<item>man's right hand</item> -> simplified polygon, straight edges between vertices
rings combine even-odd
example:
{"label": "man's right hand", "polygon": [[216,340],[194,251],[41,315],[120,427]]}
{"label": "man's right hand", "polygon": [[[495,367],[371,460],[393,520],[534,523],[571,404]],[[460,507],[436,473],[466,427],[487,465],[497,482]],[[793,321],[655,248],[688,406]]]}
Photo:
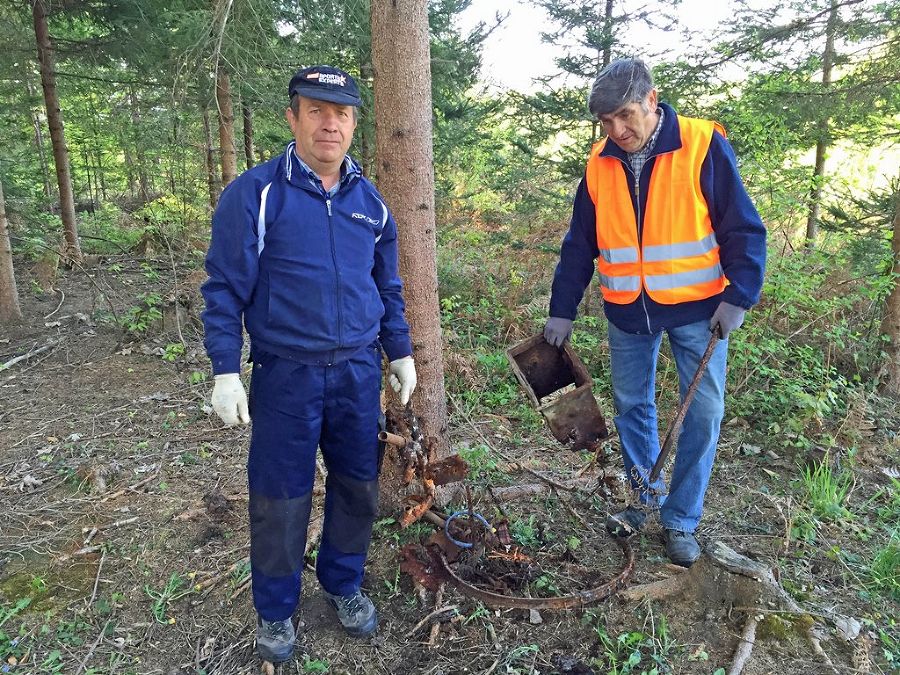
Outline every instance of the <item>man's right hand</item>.
{"label": "man's right hand", "polygon": [[549,317],[545,325],[543,333],[544,339],[550,344],[561,349],[564,344],[571,336],[573,328],[573,321],[568,319],[556,317]]}
{"label": "man's right hand", "polygon": [[215,375],[215,382],[211,400],[213,408],[222,421],[229,426],[240,423],[245,425],[250,421],[247,398],[242,382],[238,373]]}

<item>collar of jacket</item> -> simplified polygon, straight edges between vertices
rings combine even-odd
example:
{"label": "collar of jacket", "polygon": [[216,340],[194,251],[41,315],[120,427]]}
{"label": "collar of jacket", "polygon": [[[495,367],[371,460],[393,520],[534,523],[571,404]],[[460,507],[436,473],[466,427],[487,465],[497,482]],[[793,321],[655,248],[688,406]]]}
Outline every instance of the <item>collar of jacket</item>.
{"label": "collar of jacket", "polygon": [[[650,157],[677,150],[682,147],[679,124],[675,110],[667,104],[662,102],[658,104],[664,111],[663,124]],[[617,158],[624,162],[628,162],[627,153],[608,137],[599,156],[609,156]]]}
{"label": "collar of jacket", "polygon": [[[286,147],[281,165],[287,182],[304,188],[324,192],[320,178],[309,169],[299,158],[295,152],[296,141],[291,141]],[[360,165],[348,155],[345,156],[341,169],[340,189],[362,176],[362,171]]]}

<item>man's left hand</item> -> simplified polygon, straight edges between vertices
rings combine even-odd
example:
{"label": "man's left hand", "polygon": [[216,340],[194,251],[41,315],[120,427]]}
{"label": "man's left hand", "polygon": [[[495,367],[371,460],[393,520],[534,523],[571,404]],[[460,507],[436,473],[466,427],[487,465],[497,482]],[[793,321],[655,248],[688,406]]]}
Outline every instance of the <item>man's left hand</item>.
{"label": "man's left hand", "polygon": [[744,320],[746,310],[738,306],[723,301],[719,304],[710,321],[710,330],[714,332],[718,324],[720,331],[720,337],[723,339],[727,338],[732,331],[740,327]]}
{"label": "man's left hand", "polygon": [[408,356],[391,361],[389,367],[391,374],[389,380],[392,387],[399,395],[401,405],[406,405],[417,384],[417,377],[413,357]]}

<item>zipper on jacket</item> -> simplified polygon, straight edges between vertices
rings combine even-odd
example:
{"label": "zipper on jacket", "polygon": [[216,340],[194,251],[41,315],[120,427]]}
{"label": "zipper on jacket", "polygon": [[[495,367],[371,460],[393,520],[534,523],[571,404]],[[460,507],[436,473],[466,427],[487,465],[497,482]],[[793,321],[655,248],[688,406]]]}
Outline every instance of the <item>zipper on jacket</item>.
{"label": "zipper on jacket", "polygon": [[[634,178],[634,186],[633,193],[635,200],[635,206],[636,224],[638,240],[638,247],[639,255],[642,250],[642,231],[639,180],[644,168],[642,165],[640,174],[635,174],[629,162],[617,157],[622,164],[626,171],[631,173]],[[646,294],[643,285],[643,262],[641,257],[641,288],[640,295],[642,308],[645,315],[645,319],[648,330],[648,334],[652,334],[649,312],[646,305]]]}
{"label": "zipper on jacket", "polygon": [[[646,163],[641,166],[641,172],[635,176],[634,189],[637,219],[636,220],[638,239],[638,249],[642,253],[642,245],[643,229],[641,219],[640,194],[640,176]],[[646,294],[643,283],[643,259],[641,253],[641,302],[645,315],[646,322],[648,330],[648,334],[652,334],[652,330],[649,316],[649,312],[646,305]]]}
{"label": "zipper on jacket", "polygon": [[330,238],[332,258],[335,272],[335,287],[336,291],[338,342],[338,348],[343,348],[342,321],[342,305],[340,279],[340,272],[337,261],[332,212],[331,199],[326,197],[326,204],[328,219],[328,226]]}

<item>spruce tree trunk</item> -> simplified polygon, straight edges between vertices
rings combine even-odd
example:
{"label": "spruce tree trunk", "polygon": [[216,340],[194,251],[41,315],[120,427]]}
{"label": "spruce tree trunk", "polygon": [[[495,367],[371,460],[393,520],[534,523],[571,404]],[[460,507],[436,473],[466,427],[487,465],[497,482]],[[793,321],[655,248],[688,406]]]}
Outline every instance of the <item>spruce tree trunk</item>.
{"label": "spruce tree trunk", "polygon": [[601,68],[607,66],[611,61],[613,37],[612,28],[613,24],[612,17],[614,0],[606,0],[604,15],[604,44]]}
{"label": "spruce tree trunk", "polygon": [[[813,185],[811,189],[809,209],[806,231],[806,247],[811,248],[815,243],[817,237],[823,185],[825,176],[825,165],[826,155],[830,142],[829,118],[824,118],[818,124],[818,136],[813,177]],[[838,0],[831,0],[831,6],[826,31],[826,44],[823,56],[823,73],[822,77],[823,91],[827,93],[832,81],[832,72],[835,53],[834,43],[838,13]]]}
{"label": "spruce tree trunk", "polygon": [[244,152],[247,170],[255,166],[253,146],[253,127],[252,110],[245,99],[242,99],[243,135]]}
{"label": "spruce tree trunk", "polygon": [[60,201],[60,207],[65,245],[64,258],[80,261],[82,257],[78,235],[68,149],[66,145],[63,122],[55,80],[55,68],[47,18],[47,6],[45,0],[33,0],[33,19],[44,98],[54,157]]}
{"label": "spruce tree trunk", "polygon": [[[418,380],[412,403],[421,424],[424,437],[436,439],[436,460],[449,454],[436,262],[430,56],[427,0],[405,0],[401,2],[371,2],[371,14],[376,140],[376,176],[379,189],[396,218],[399,234],[400,271],[404,282],[406,313],[411,329]],[[386,502],[396,500],[399,489],[383,478],[381,493]]]}
{"label": "spruce tree trunk", "polygon": [[86,181],[89,201],[90,205],[88,209],[92,214],[94,211],[95,197],[94,188],[94,181],[92,169],[88,152],[86,148],[82,148],[82,160],[84,164],[86,176]]}
{"label": "spruce tree trunk", "polygon": [[123,151],[125,163],[126,179],[130,198],[134,198],[136,194],[135,185],[134,166],[134,162],[131,150],[129,138],[122,137],[120,140]]}
{"label": "spruce tree trunk", "polygon": [[7,325],[20,322],[23,318],[19,304],[13,266],[11,246],[8,230],[8,223],[5,210],[5,202],[1,181],[0,184],[0,324]]}
{"label": "spruce tree trunk", "polygon": [[884,316],[881,325],[881,333],[887,336],[888,342],[885,350],[886,354],[884,387],[887,392],[895,396],[900,396],[900,280],[900,251],[900,192],[894,194],[893,238],[892,243],[893,258],[892,273],[895,280],[894,285],[886,301]]}
{"label": "spruce tree trunk", "polygon": [[100,139],[100,133],[98,127],[98,121],[100,118],[95,106],[93,94],[88,98],[92,117],[91,126],[93,146],[89,154],[93,162],[94,172],[94,190],[98,203],[107,201],[106,187]]}
{"label": "spruce tree trunk", "polygon": [[139,134],[142,127],[140,109],[133,87],[130,91],[129,101],[133,128],[131,134],[137,165],[137,169],[140,199],[144,203],[150,202],[150,189],[146,165],[146,161],[141,141]]}
{"label": "spruce tree trunk", "polygon": [[219,128],[220,153],[223,188],[237,177],[236,151],[234,136],[234,116],[231,98],[230,78],[228,74],[220,65],[216,82],[216,96],[218,112]]}
{"label": "spruce tree trunk", "polygon": [[99,191],[104,203],[108,201],[107,188],[103,163],[102,158],[102,150],[99,148],[95,148],[94,151],[97,170],[97,174],[99,177]]}
{"label": "spruce tree trunk", "polygon": [[48,202],[52,202],[53,198],[49,169],[44,146],[44,140],[41,119],[33,107],[31,101],[36,95],[33,84],[31,80],[32,75],[30,62],[24,59],[24,77],[27,91],[29,98],[29,110],[34,130],[34,141],[38,156],[43,182],[44,192]]}
{"label": "spruce tree trunk", "polygon": [[215,210],[221,190],[221,185],[216,167],[215,156],[208,110],[205,102],[201,108],[204,132],[205,146],[205,157],[207,172],[207,178],[210,206],[212,211]]}

